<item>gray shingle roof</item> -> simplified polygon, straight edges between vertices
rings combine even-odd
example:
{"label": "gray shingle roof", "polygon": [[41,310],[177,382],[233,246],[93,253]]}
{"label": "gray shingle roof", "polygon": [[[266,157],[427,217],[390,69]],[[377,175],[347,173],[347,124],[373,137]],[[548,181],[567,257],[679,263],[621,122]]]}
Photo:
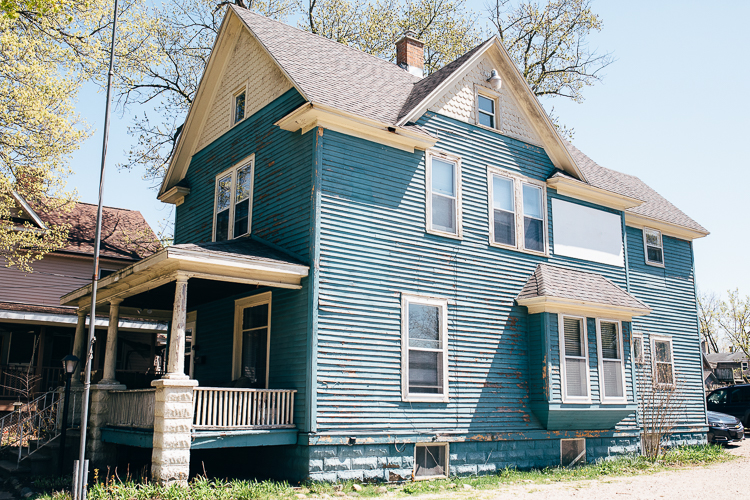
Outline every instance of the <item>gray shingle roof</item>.
{"label": "gray shingle roof", "polygon": [[688,216],[637,177],[619,172],[600,166],[566,140],[566,145],[576,163],[583,172],[589,184],[610,191],[644,201],[642,205],[626,210],[630,212],[686,227],[698,231],[708,233],[706,229]]}
{"label": "gray shingle roof", "polygon": [[516,299],[519,300],[540,297],[551,297],[583,301],[588,303],[642,309],[650,309],[647,305],[628,293],[600,274],[564,268],[547,264],[539,264],[522,289]]}
{"label": "gray shingle roof", "polygon": [[717,353],[705,354],[706,359],[713,364],[721,362],[725,363],[730,362],[738,362],[747,361],[747,357],[744,353],[740,352],[730,353],[723,353]]}
{"label": "gray shingle roof", "polygon": [[251,260],[279,264],[286,264],[307,266],[307,264],[283,251],[271,247],[248,236],[226,241],[216,242],[191,243],[174,245],[169,248],[198,252],[220,257],[243,257]]}

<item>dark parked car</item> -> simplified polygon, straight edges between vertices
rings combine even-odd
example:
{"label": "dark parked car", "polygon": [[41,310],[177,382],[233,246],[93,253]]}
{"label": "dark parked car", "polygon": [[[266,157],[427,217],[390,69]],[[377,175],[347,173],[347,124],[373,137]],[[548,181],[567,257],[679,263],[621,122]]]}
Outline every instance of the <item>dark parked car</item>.
{"label": "dark parked car", "polygon": [[740,384],[719,389],[710,393],[707,398],[707,409],[710,411],[718,412],[734,416],[741,420],[745,427],[750,427],[750,384]]}
{"label": "dark parked car", "polygon": [[709,429],[707,437],[709,443],[728,443],[736,441],[742,441],[744,438],[744,425],[735,417],[718,412],[708,411],[707,413],[708,417]]}

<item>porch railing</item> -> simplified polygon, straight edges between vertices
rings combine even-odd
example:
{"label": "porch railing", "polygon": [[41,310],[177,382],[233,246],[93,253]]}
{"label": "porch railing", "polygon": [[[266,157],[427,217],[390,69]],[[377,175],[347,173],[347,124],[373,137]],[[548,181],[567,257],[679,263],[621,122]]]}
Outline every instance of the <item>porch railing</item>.
{"label": "porch railing", "polygon": [[149,428],[153,428],[154,424],[155,394],[155,389],[137,389],[135,390],[115,390],[109,391],[109,408],[108,425],[118,427]]}
{"label": "porch railing", "polygon": [[279,428],[289,428],[294,427],[293,419],[295,390],[255,389],[198,387],[194,389],[194,413],[193,428],[198,429]]}

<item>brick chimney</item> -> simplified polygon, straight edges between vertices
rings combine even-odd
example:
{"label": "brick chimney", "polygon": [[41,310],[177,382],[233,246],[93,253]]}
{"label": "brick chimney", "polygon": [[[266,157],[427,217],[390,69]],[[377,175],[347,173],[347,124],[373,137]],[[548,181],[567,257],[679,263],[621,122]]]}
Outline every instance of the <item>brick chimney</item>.
{"label": "brick chimney", "polygon": [[424,42],[416,38],[415,33],[411,31],[407,31],[401,39],[395,43],[397,48],[396,61],[398,66],[412,74],[421,78],[424,76]]}

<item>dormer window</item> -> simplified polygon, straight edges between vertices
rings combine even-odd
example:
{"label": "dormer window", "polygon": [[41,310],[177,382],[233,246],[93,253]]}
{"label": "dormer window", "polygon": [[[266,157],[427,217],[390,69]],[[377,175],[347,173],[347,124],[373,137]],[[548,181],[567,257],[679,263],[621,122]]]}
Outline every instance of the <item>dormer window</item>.
{"label": "dormer window", "polygon": [[214,241],[223,241],[241,236],[250,233],[251,222],[254,161],[254,156],[251,157],[228,170],[216,176],[216,185],[214,219]]}
{"label": "dormer window", "polygon": [[246,93],[244,89],[234,95],[233,100],[233,118],[232,125],[234,125],[241,121],[245,118],[245,109]]}
{"label": "dormer window", "polygon": [[644,235],[645,257],[646,264],[664,267],[663,244],[662,235],[660,231],[648,228],[644,228]]}

